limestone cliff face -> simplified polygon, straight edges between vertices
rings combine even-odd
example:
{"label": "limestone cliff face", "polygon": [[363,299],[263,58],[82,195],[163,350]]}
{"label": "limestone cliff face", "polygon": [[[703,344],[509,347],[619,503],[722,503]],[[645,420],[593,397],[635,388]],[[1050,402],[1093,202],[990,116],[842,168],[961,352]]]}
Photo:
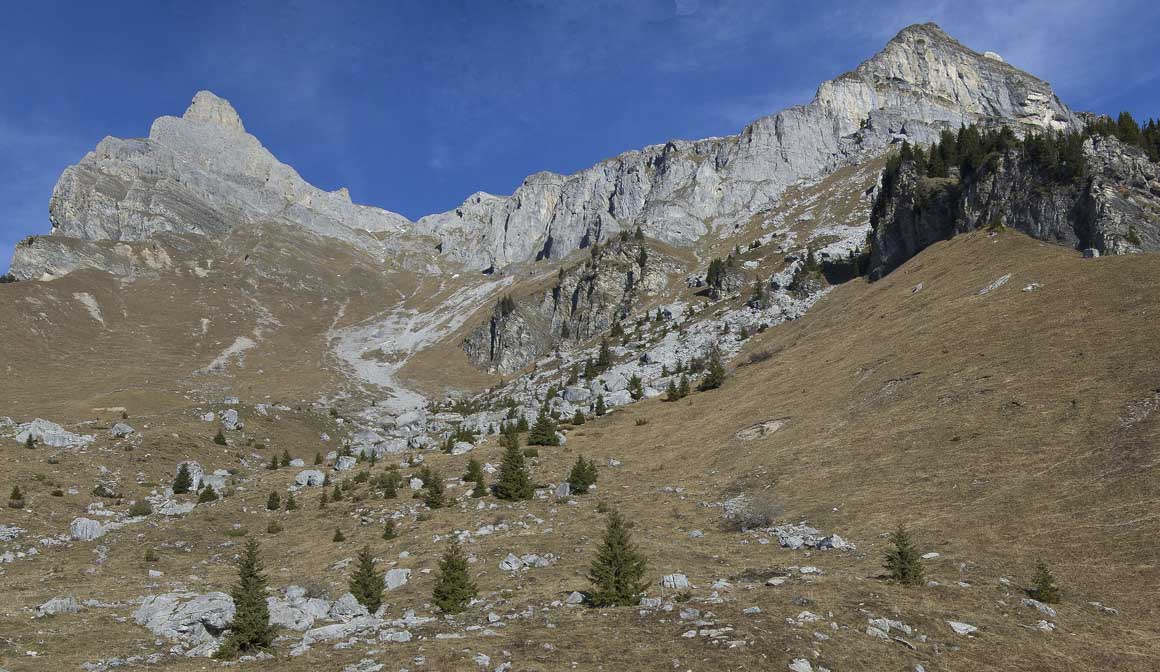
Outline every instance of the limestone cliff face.
{"label": "limestone cliff face", "polygon": [[16,250],[11,271],[19,279],[53,277],[77,268],[92,267],[118,273],[126,266],[101,248],[60,242],[64,237],[73,241],[157,241],[168,234],[218,240],[240,227],[270,223],[315,236],[337,239],[370,252],[382,262],[406,250],[426,255],[440,249],[443,257],[479,271],[533,259],[556,258],[640,227],[649,238],[688,247],[711,232],[730,226],[774,205],[788,186],[876,156],[902,138],[925,144],[939,131],[966,123],[1005,124],[1018,129],[1059,129],[1077,126],[1077,118],[1057,99],[1048,84],[987,55],[968,50],[931,23],[904,28],[882,51],[852,71],[820,86],[813,101],[755,121],[736,135],[695,141],[677,140],[624,153],[571,176],[534,173],[507,198],[478,192],[453,211],[428,216],[415,223],[386,210],[352,203],[345,189],[329,192],[308,184],[292,168],[279,162],[246,128],[228,101],[200,91],[182,117],[160,117],[144,139],[107,138],[59,178],[50,203],[51,234]]}
{"label": "limestone cliff face", "polygon": [[583,341],[602,333],[631,312],[639,300],[665,289],[669,274],[679,271],[679,266],[672,260],[660,254],[643,241],[617,238],[607,245],[599,247],[589,260],[569,269],[562,269],[550,288],[510,297],[498,303],[488,321],[470,332],[463,342],[463,348],[471,362],[481,368],[505,374],[516,371],[562,343]]}
{"label": "limestone cliff face", "polygon": [[906,137],[913,143],[930,143],[939,131],[973,123],[1012,125],[1017,131],[1074,128],[1080,123],[1046,83],[991,56],[977,53],[956,42],[932,23],[905,28],[881,52],[851,72],[821,85],[813,101],[755,121],[737,135],[691,142],[676,141],[627,152],[571,176],[540,172],[527,178],[509,198],[477,193],[453,211],[421,218],[416,229],[440,239],[443,252],[479,270],[544,256],[562,256],[622,231],[642,227],[647,235],[674,245],[690,245],[712,229],[744,218],[773,204],[789,184],[879,155],[890,144]]}
{"label": "limestone cliff face", "polygon": [[1085,169],[1081,179],[1060,182],[1019,158],[1019,149],[1009,150],[979,176],[965,184],[957,178],[933,179],[917,176],[913,162],[903,162],[892,194],[884,198],[872,217],[873,234],[869,274],[873,279],[883,276],[931,244],[965,231],[1001,225],[1042,240],[1078,248],[1095,248],[1103,254],[1122,254],[1160,250],[1160,165],[1150,162],[1144,153],[1113,138],[1095,137],[1085,140],[1083,150]]}

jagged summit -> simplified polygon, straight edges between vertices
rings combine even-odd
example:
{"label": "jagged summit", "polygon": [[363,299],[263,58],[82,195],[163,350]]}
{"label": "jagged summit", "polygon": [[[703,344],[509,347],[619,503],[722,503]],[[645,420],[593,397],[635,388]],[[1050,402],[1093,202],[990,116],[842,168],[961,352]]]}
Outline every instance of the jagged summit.
{"label": "jagged summit", "polygon": [[882,50],[850,72],[822,84],[812,102],[758,119],[734,136],[659,144],[628,152],[571,175],[525,180],[508,199],[483,202],[470,199],[453,211],[419,219],[418,228],[440,239],[442,251],[476,268],[497,267],[531,258],[560,256],[621,231],[642,228],[647,235],[677,246],[690,246],[712,231],[727,230],[775,203],[789,185],[871,158],[904,138],[914,143],[930,143],[940,131],[978,122],[1009,124],[1018,131],[1075,128],[1077,119],[1044,81],[963,46],[934,24],[917,24],[903,29]]}
{"label": "jagged summit", "polygon": [[392,253],[374,233],[399,233],[411,225],[405,217],[382,209],[353,204],[346,188],[327,192],[308,183],[291,167],[282,163],[246,130],[239,115],[229,102],[208,91],[199,91],[181,117],[163,116],[153,122],[147,139],[106,138],[77,164],[66,168],[54,188],[50,204],[51,235],[32,238],[16,248],[10,271],[18,279],[53,278],[80,268],[95,268],[120,273],[124,264],[110,262],[108,249],[89,244],[93,241],[147,241],[167,236],[193,234],[219,242],[238,227],[267,222],[313,235],[341,240],[384,258]]}
{"label": "jagged summit", "polygon": [[209,91],[203,90],[196,93],[190,105],[182,116],[185,120],[194,122],[214,124],[232,131],[246,132],[240,116],[229,102]]}

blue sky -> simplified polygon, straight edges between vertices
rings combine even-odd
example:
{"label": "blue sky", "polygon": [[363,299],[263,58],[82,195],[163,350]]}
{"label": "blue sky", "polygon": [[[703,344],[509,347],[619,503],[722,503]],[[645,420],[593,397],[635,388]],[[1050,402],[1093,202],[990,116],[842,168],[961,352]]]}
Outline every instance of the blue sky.
{"label": "blue sky", "polygon": [[933,20],[973,49],[997,51],[1012,63],[1050,81],[1071,107],[1111,113],[1127,108],[1139,117],[1160,116],[1160,3],[1137,1],[1096,3],[1067,0],[983,2],[783,2],[684,0],[495,0],[360,2],[40,2],[5,3],[0,37],[0,262],[20,237],[48,231],[47,203],[57,176],[105,136],[143,137],[155,116],[181,113],[196,90],[210,89],[233,102],[251,133],[311,182],[326,189],[348,186],[355,201],[377,205],[412,217],[452,208],[477,189],[507,195],[526,174],[543,169],[569,173],[622,151],[665,140],[731,134],[756,117],[809,100],[817,85],[868,58],[906,24]]}

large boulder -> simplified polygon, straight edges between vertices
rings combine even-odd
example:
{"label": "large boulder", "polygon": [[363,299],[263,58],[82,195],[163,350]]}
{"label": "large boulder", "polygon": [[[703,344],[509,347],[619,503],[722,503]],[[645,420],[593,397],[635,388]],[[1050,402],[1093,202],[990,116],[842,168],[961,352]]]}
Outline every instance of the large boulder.
{"label": "large boulder", "polygon": [[203,469],[199,463],[195,461],[185,461],[178,464],[175,470],[175,476],[180,470],[182,465],[186,466],[192,481],[191,490],[195,492],[200,489],[202,484],[205,473]]}
{"label": "large boulder", "polygon": [[217,650],[217,639],[233,620],[235,609],[232,597],[219,591],[203,594],[174,592],[145,597],[132,616],[136,623],[147,628],[155,635],[192,649],[187,653],[209,656]]}
{"label": "large boulder", "polygon": [[113,437],[120,438],[126,437],[132,434],[137,430],[125,423],[118,422],[111,427],[110,433]]}
{"label": "large boulder", "polygon": [[76,448],[86,446],[94,440],[95,436],[77,434],[66,430],[57,423],[37,418],[31,422],[18,425],[15,440],[22,445],[31,436],[36,443],[46,446]]}
{"label": "large boulder", "polygon": [[69,533],[71,538],[78,541],[89,541],[94,540],[104,535],[106,530],[100,522],[88,518],[78,517],[71,522]]}
{"label": "large boulder", "polygon": [[295,477],[295,484],[302,487],[311,486],[322,486],[325,481],[325,475],[322,471],[315,469],[310,469],[299,472]]}
{"label": "large boulder", "polygon": [[387,571],[384,580],[386,588],[389,591],[400,588],[408,582],[411,571],[410,569],[392,569]]}
{"label": "large boulder", "polygon": [[311,628],[315,619],[315,615],[309,611],[285,599],[274,597],[267,597],[267,603],[271,624],[280,627],[296,631],[305,631]]}
{"label": "large boulder", "polygon": [[369,615],[367,609],[350,593],[346,593],[336,601],[332,605],[329,616],[332,619],[346,622],[356,618]]}
{"label": "large boulder", "polygon": [[626,390],[622,390],[605,395],[605,403],[607,407],[611,408],[630,404],[634,401],[630,393]]}
{"label": "large boulder", "polygon": [[590,390],[584,387],[578,386],[567,386],[563,392],[563,396],[566,401],[573,403],[582,403],[586,402],[591,398],[592,394]]}
{"label": "large boulder", "polygon": [[240,421],[238,411],[231,408],[222,412],[221,416],[223,427],[228,431],[235,431],[240,429],[245,425]]}
{"label": "large boulder", "polygon": [[61,614],[71,614],[78,613],[81,609],[80,605],[74,597],[55,597],[40,605],[37,609],[36,616],[39,617],[51,616]]}

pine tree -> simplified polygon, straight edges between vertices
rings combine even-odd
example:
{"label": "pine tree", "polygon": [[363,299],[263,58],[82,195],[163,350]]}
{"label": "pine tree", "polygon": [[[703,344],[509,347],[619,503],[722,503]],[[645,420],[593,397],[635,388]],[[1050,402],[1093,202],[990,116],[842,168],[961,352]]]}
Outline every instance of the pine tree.
{"label": "pine tree", "polygon": [[597,468],[594,461],[586,460],[583,456],[579,456],[572,468],[567,479],[570,489],[573,494],[581,495],[586,494],[591,486],[596,483],[597,477]]}
{"label": "pine tree", "polygon": [[212,485],[206,484],[199,494],[197,501],[198,504],[210,503],[218,500],[219,498],[217,493]]}
{"label": "pine tree", "polygon": [[606,339],[602,339],[597,358],[595,364],[595,368],[599,371],[604,371],[611,367],[612,363],[612,356],[608,342]]}
{"label": "pine tree", "polygon": [[227,445],[227,441],[222,430],[219,428],[216,434],[213,439],[214,443],[218,445]]}
{"label": "pine tree", "polygon": [[346,539],[340,528],[336,527],[334,534],[332,538],[332,542],[336,543],[340,543],[345,541]]}
{"label": "pine tree", "polygon": [[648,584],[644,577],[648,564],[632,542],[628,524],[616,510],[609,513],[608,523],[603,540],[587,576],[594,586],[590,598],[593,605],[598,607],[635,605]]}
{"label": "pine tree", "polygon": [[272,511],[278,511],[281,507],[281,500],[279,494],[276,492],[271,492],[268,498],[266,506],[267,510]]}
{"label": "pine tree", "polygon": [[1050,572],[1047,564],[1040,559],[1037,564],[1031,587],[1027,592],[1030,597],[1041,602],[1048,603],[1057,603],[1060,599],[1060,591],[1053,576]]}
{"label": "pine tree", "polygon": [[886,552],[884,566],[888,572],[889,578],[904,585],[922,585],[924,581],[924,571],[920,554],[913,544],[909,534],[903,526],[899,525],[890,538],[893,547]]}
{"label": "pine tree", "polygon": [[280,458],[277,454],[271,455],[271,459],[267,467],[268,470],[276,470],[280,468],[281,464]]}
{"label": "pine tree", "polygon": [[725,370],[721,359],[721,355],[718,348],[714,346],[710,351],[707,358],[706,367],[706,373],[698,386],[698,391],[705,391],[719,388],[724,383],[725,377]]}
{"label": "pine tree", "polygon": [[590,381],[596,378],[599,372],[597,370],[595,364],[591,358],[588,358],[585,363],[583,372],[583,376],[585,379]]}
{"label": "pine tree", "polygon": [[488,489],[484,478],[481,476],[479,480],[475,481],[475,485],[471,493],[471,498],[480,498],[485,497],[488,493]]}
{"label": "pine tree", "polygon": [[9,508],[23,508],[24,504],[24,495],[18,485],[14,485],[9,498]]}
{"label": "pine tree", "polygon": [[361,605],[365,607],[369,613],[374,614],[382,604],[382,596],[385,585],[383,574],[376,571],[374,558],[368,546],[364,546],[357,556],[348,584],[349,591]]}
{"label": "pine tree", "polygon": [[313,464],[317,466],[317,465],[321,465],[323,462],[323,457],[321,453],[320,452],[316,452],[316,456],[315,456]]}
{"label": "pine tree", "polygon": [[598,417],[603,416],[607,412],[607,408],[605,402],[603,394],[599,394],[597,398],[594,408],[594,414]]}
{"label": "pine tree", "polygon": [[30,431],[27,436],[24,444],[26,448],[31,449],[35,449],[35,440]]}
{"label": "pine tree", "polygon": [[329,498],[327,492],[323,491],[320,496],[319,505],[319,509],[325,509],[329,501]]}
{"label": "pine tree", "polygon": [[397,538],[397,531],[393,519],[387,519],[384,526],[382,537],[385,540],[391,540]]}
{"label": "pine tree", "polygon": [[427,472],[422,480],[424,481],[425,493],[424,501],[427,506],[432,509],[438,509],[444,507],[446,499],[442,476],[436,472]]}
{"label": "pine tree", "polygon": [[382,487],[383,495],[384,499],[393,499],[397,498],[398,475],[392,471],[384,474],[380,482]]}
{"label": "pine tree", "polygon": [[433,602],[442,612],[450,614],[462,612],[476,595],[476,586],[469,576],[467,559],[456,536],[453,534],[448,537],[448,546],[439,563],[439,571],[433,593]]}
{"label": "pine tree", "polygon": [[535,423],[529,431],[528,440],[528,445],[533,445],[554,446],[559,445],[559,439],[556,434],[557,430],[557,425],[555,421],[549,413],[546,404],[541,407]]}
{"label": "pine tree", "polygon": [[187,463],[183,462],[179,467],[177,474],[173,483],[172,488],[174,494],[184,494],[189,493],[193,485],[192,477]]}
{"label": "pine tree", "polygon": [[572,419],[572,424],[576,426],[583,425],[586,421],[583,411],[578,408],[575,413]]}
{"label": "pine tree", "polygon": [[519,433],[528,432],[529,430],[529,426],[526,416],[521,415],[518,419],[514,427],[514,431]]}
{"label": "pine tree", "polygon": [[478,460],[473,458],[469,460],[464,476],[461,479],[466,482],[480,482],[484,477],[482,467]]}
{"label": "pine tree", "polygon": [[293,494],[294,493],[289,493],[285,501],[285,511],[293,511],[298,509],[298,506]]}
{"label": "pine tree", "polygon": [[281,465],[284,467],[289,467],[292,460],[288,450],[283,450],[281,457]]}
{"label": "pine tree", "polygon": [[677,389],[678,399],[683,398],[688,396],[690,392],[690,383],[687,374],[682,373],[681,379]]}
{"label": "pine tree", "polygon": [[342,501],[343,497],[342,491],[338,484],[335,484],[331,496],[331,501],[335,502]]}
{"label": "pine tree", "polygon": [[518,436],[512,435],[510,439],[505,437],[506,448],[500,466],[498,480],[494,487],[495,496],[500,499],[517,501],[531,499],[534,490],[519,443]]}
{"label": "pine tree", "polygon": [[671,379],[670,380],[666,389],[666,395],[665,397],[666,401],[676,401],[680,399],[677,386]]}
{"label": "pine tree", "polygon": [[633,400],[639,400],[643,398],[644,394],[643,383],[639,376],[634,373],[629,379],[627,385],[627,389],[630,395]]}
{"label": "pine tree", "polygon": [[236,611],[229,627],[230,631],[215,656],[221,658],[270,648],[276,631],[269,621],[269,613],[265,595],[267,582],[262,570],[258,542],[254,539],[249,539],[238,562],[239,579],[230,592]]}

